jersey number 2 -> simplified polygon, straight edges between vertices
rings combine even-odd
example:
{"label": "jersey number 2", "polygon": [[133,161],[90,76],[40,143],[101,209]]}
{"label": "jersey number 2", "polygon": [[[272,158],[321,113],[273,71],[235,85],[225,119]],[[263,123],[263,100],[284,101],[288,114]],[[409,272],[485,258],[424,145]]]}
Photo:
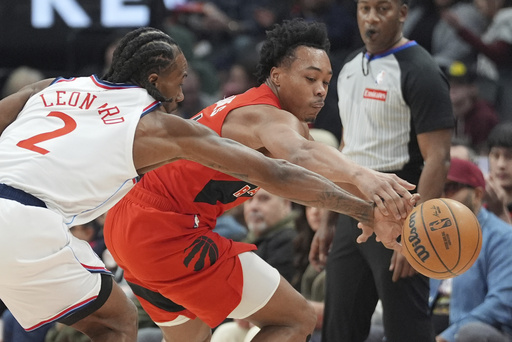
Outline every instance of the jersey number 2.
{"label": "jersey number 2", "polygon": [[56,111],[53,111],[48,114],[48,116],[56,117],[60,119],[64,122],[64,127],[56,129],[56,130],[39,134],[27,139],[21,141],[17,143],[17,146],[39,153],[44,155],[48,153],[49,151],[43,148],[36,146],[36,144],[45,141],[59,137],[69,133],[73,131],[77,126],[75,120],[68,115],[64,113]]}

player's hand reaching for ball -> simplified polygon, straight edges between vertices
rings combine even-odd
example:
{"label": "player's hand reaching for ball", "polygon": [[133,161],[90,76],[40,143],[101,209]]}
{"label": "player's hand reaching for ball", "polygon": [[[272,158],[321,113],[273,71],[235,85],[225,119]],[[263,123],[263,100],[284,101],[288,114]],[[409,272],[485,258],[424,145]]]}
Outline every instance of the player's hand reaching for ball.
{"label": "player's hand reaching for ball", "polygon": [[382,242],[385,247],[400,252],[402,247],[400,243],[397,242],[397,239],[402,233],[403,222],[414,206],[418,202],[420,198],[419,194],[415,194],[410,196],[409,204],[405,206],[407,208],[406,217],[398,219],[394,216],[389,215],[385,216],[377,206],[374,209],[374,214],[373,227],[362,223],[358,223],[358,226],[362,231],[361,235],[357,238],[357,242],[360,243],[366,242],[369,237],[374,233],[376,234],[376,241]]}
{"label": "player's hand reaching for ball", "polygon": [[408,190],[413,190],[416,186],[408,182],[393,174],[389,174],[367,169],[364,174],[364,178],[360,176],[360,182],[356,183],[358,188],[367,199],[374,202],[384,216],[393,215],[396,220],[405,219],[408,214],[416,203],[416,201],[413,196]]}

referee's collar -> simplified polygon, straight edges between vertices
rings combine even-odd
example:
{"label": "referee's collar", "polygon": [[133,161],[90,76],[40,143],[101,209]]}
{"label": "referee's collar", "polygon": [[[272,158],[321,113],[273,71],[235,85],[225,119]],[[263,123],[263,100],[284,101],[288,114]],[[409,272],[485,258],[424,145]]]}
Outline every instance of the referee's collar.
{"label": "referee's collar", "polygon": [[413,40],[410,41],[400,46],[393,48],[381,53],[377,54],[371,54],[369,53],[365,50],[363,50],[364,56],[369,60],[374,60],[380,58],[382,58],[400,51],[415,45],[417,45],[417,42]]}

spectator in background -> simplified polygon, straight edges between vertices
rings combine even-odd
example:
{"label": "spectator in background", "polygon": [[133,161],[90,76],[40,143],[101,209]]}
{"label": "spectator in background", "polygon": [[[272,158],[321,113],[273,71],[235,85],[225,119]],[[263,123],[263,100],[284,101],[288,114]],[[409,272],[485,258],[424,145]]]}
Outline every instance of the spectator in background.
{"label": "spectator in background", "polygon": [[434,59],[443,70],[449,68],[452,63],[456,61],[461,61],[472,68],[476,65],[477,57],[477,53],[476,49],[458,36],[456,30],[443,19],[443,14],[448,11],[460,17],[463,25],[467,25],[473,34],[480,35],[484,32],[486,26],[486,22],[483,16],[472,3],[461,0],[431,0],[435,2],[436,10],[440,16],[440,19],[434,27],[432,38],[432,49],[431,53]]}
{"label": "spectator in background", "polygon": [[[240,58],[230,67],[227,78],[222,87],[222,91],[221,98],[226,98],[233,95],[241,94],[249,89],[258,85],[257,79],[255,75],[257,68],[257,60],[250,56],[245,56],[244,58]],[[253,56],[257,54],[255,50]]]}
{"label": "spectator in background", "polygon": [[407,19],[404,24],[403,30],[404,36],[409,37],[409,39],[415,40],[418,44],[425,48],[432,55],[432,43],[433,31],[439,20],[439,14],[434,0],[413,0],[409,2],[409,11]]}
{"label": "spectator in background", "polygon": [[507,222],[512,223],[512,122],[498,124],[491,132],[487,141],[489,149],[488,161],[489,165],[489,173],[486,182],[485,204],[488,209]]}
{"label": "spectator in background", "polygon": [[198,44],[201,48],[200,56],[212,63],[217,70],[226,70],[248,49],[265,39],[265,31],[289,16],[290,8],[288,1],[254,0],[249,2],[226,0],[211,0],[202,2],[189,2],[174,8],[176,21],[191,30],[198,39]]}
{"label": "spectator in background", "polygon": [[357,34],[357,24],[354,18],[355,9],[351,2],[341,2],[334,0],[297,0],[291,10],[292,17],[300,17],[307,21],[318,21],[326,24],[328,32],[328,37],[331,43],[331,54],[334,58],[343,60],[350,51],[360,44],[360,40]]}
{"label": "spectator in background", "polygon": [[455,158],[466,160],[473,162],[477,164],[478,160],[478,156],[474,150],[470,147],[466,140],[458,139],[453,137],[450,149],[450,155],[452,159]]}
{"label": "spectator in background", "polygon": [[469,66],[474,66],[476,62],[477,53],[475,49],[458,36],[456,32],[448,23],[441,19],[441,15],[446,11],[451,11],[460,15],[464,22],[471,26],[471,30],[477,35],[482,33],[485,29],[486,23],[484,18],[479,12],[474,5],[462,0],[417,0],[411,7],[407,20],[404,26],[404,35],[416,41],[421,45],[431,54],[442,69],[445,70],[456,60],[462,61]]}
{"label": "spectator in background", "polygon": [[496,106],[499,116],[502,121],[508,121],[512,120],[512,9],[510,0],[474,0],[475,5],[484,16],[490,23],[486,30],[481,37],[473,32],[473,23],[466,23],[464,18],[450,11],[443,12],[443,19],[453,27],[459,36],[479,52],[477,70],[482,85],[481,89],[486,91],[481,93],[492,102]]}
{"label": "spectator in background", "polygon": [[317,271],[308,261],[308,256],[313,236],[320,226],[322,218],[326,217],[324,209],[312,207],[307,207],[301,206],[300,211],[301,215],[298,218],[296,222],[297,235],[294,241],[295,249],[295,261],[296,273],[291,282],[310,303],[314,307],[317,317],[317,322],[310,341],[315,342],[321,341],[323,319],[325,292],[325,270]]}
{"label": "spectator in background", "polygon": [[479,96],[479,92],[476,80],[476,74],[472,68],[461,62],[455,61],[447,70],[447,74],[450,84],[450,96],[454,114],[456,121],[456,126],[454,132],[454,136],[459,139],[467,141],[470,147],[479,154],[485,153],[486,144],[486,140],[490,132],[498,123],[499,119],[495,112],[494,108],[486,101]]}
{"label": "spectator in background", "polygon": [[36,69],[26,66],[21,66],[13,70],[12,70],[6,80],[1,93],[1,98],[4,98],[11,94],[15,93],[23,87],[41,80],[45,78],[42,72]]}
{"label": "spectator in background", "polygon": [[235,241],[242,241],[246,239],[248,232],[245,222],[243,218],[243,207],[236,207],[227,211],[218,217],[214,230],[217,233],[222,236]]}
{"label": "spectator in background", "polygon": [[193,67],[189,67],[187,74],[188,74],[187,78],[184,80],[182,88],[183,92],[186,96],[184,100],[178,105],[178,110],[174,113],[182,117],[188,119],[200,112],[202,109],[215,101],[216,97],[210,96],[202,90],[202,81],[198,73]]}
{"label": "spectator in background", "polygon": [[444,307],[449,311],[449,323],[436,338],[436,342],[477,342],[481,341],[508,342],[512,340],[512,269],[512,251],[510,247],[512,243],[512,227],[482,207],[486,184],[481,170],[472,162],[459,159],[452,159],[450,168],[444,188],[444,197],[456,200],[470,208],[477,217],[482,230],[482,247],[476,262],[464,273],[447,282],[434,279],[430,279],[430,305],[436,312],[440,290],[444,290]]}
{"label": "spectator in background", "polygon": [[101,39],[102,40],[97,42],[102,46],[99,50],[100,54],[99,58],[95,61],[89,63],[80,69],[77,73],[78,76],[88,76],[94,74],[100,77],[109,69],[112,63],[114,51],[119,43],[123,36],[130,31],[127,29],[119,29],[117,30],[113,30],[109,33],[105,35],[105,32],[99,32],[95,33],[97,40]]}
{"label": "spectator in background", "polygon": [[249,232],[246,242],[254,244],[259,248],[254,252],[272,266],[277,269],[282,276],[290,282],[294,273],[294,267],[293,258],[294,254],[293,241],[296,235],[295,224],[297,213],[292,210],[292,203],[288,200],[272,194],[261,188],[255,195],[244,203],[244,216]]}
{"label": "spectator in background", "polygon": [[[217,98],[220,84],[218,76],[219,72],[211,62],[205,58],[201,48],[202,44],[197,35],[198,34],[185,24],[178,21],[173,20],[173,15],[169,15],[164,22],[164,31],[176,40],[179,45],[182,49],[184,55],[187,59],[189,65],[189,69],[193,69],[197,74],[200,80],[201,92],[210,97]],[[178,11],[179,12],[178,18],[182,15],[188,16]]]}

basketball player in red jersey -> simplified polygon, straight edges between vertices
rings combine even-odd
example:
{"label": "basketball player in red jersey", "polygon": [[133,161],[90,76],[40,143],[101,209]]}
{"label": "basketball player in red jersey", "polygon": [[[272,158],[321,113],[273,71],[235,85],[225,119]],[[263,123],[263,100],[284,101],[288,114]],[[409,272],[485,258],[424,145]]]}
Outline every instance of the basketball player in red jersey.
{"label": "basketball player in red jersey", "polygon": [[[178,161],[147,173],[129,194],[108,213],[104,230],[107,246],[120,267],[125,271],[125,277],[144,308],[161,329],[166,341],[209,341],[212,328],[222,322],[226,317],[247,319],[262,328],[252,341],[305,341],[314,329],[316,317],[313,309],[275,270],[252,253],[254,246],[225,239],[212,231],[219,215],[249,198],[258,190],[257,186],[189,161]],[[407,213],[411,197],[407,190],[412,187],[394,175],[384,174],[360,167],[348,161],[334,148],[312,141],[308,127],[323,106],[332,72],[327,53],[329,46],[324,25],[297,20],[286,22],[270,31],[261,52],[259,71],[260,86],[242,94],[224,99],[198,113],[193,119],[209,127],[222,136],[233,139],[270,157],[284,159],[321,174],[375,204],[390,220],[401,221]],[[396,241],[397,234],[378,230],[377,235],[387,247],[398,248]],[[356,218],[360,209],[348,202],[341,210]],[[366,228],[359,240],[363,243],[373,231]]]}

